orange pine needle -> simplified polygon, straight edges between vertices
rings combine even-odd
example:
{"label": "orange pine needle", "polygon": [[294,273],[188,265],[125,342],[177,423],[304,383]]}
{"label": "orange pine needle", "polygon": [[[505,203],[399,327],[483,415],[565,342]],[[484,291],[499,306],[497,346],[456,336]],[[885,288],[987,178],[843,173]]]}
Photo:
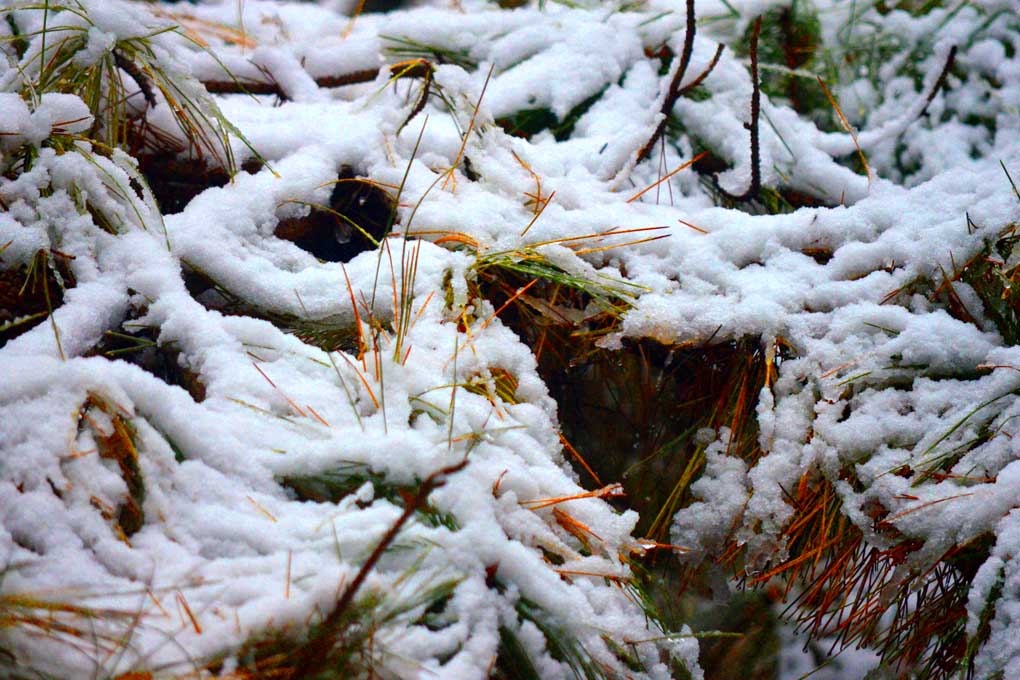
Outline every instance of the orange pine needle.
{"label": "orange pine needle", "polygon": [[609,236],[615,236],[668,229],[668,226],[653,226],[651,227],[645,227],[625,229],[620,230],[615,228],[600,232],[595,232],[590,234],[546,240],[527,244],[527,247],[533,249],[542,246],[555,244],[560,245],[578,241],[597,239]]}
{"label": "orange pine needle", "polygon": [[704,234],[708,234],[708,231],[682,219],[678,219],[678,222],[700,233]]}
{"label": "orange pine needle", "polygon": [[376,409],[380,407],[379,403],[365,377],[357,368],[346,355],[345,353],[339,351],[339,355],[349,365],[361,381],[365,388]]}
{"label": "orange pine needle", "polygon": [[351,282],[347,273],[345,266],[341,263],[341,268],[344,275],[355,318],[355,325],[357,329],[359,352],[358,358],[362,361],[363,368],[367,371],[367,367],[364,363],[364,354],[367,344],[364,339],[362,329],[361,319]]}
{"label": "orange pine needle", "polygon": [[307,417],[307,414],[288,397],[278,387],[255,362],[251,362],[253,366],[262,376],[284,399],[295,413],[303,417]]}
{"label": "orange pine needle", "polygon": [[668,238],[669,234],[661,235],[622,243],[577,250],[575,254],[579,255],[589,253],[600,252],[608,250],[627,246],[631,246],[663,239]]}
{"label": "orange pine needle", "polygon": [[306,404],[306,408],[311,412],[312,416],[324,426],[329,427],[330,425],[323,417],[316,412],[314,408]]}
{"label": "orange pine needle", "polygon": [[527,233],[542,215],[551,202],[556,193],[555,190],[543,201],[539,199],[538,204],[541,207],[538,207],[532,219],[521,233],[520,236],[526,235]]}
{"label": "orange pine needle", "polygon": [[595,490],[569,496],[545,499],[539,499],[528,501],[522,501],[521,504],[533,510],[541,509],[569,501],[590,498],[617,498],[625,495],[622,485],[617,482]]}
{"label": "orange pine needle", "polygon": [[603,486],[603,483],[581,454],[572,446],[561,432],[559,436],[560,441],[564,447],[582,466],[599,486]]}
{"label": "orange pine needle", "polygon": [[539,281],[539,279],[533,279],[533,280],[516,291],[508,300],[488,318],[483,322],[479,329],[479,332],[484,329],[503,311],[519,297]]}
{"label": "orange pine needle", "polygon": [[202,629],[193,613],[192,612],[183,594],[178,590],[175,595],[179,605],[190,621],[196,633],[196,634],[202,635]]}
{"label": "orange pine needle", "polygon": [[493,496],[498,497],[498,491],[501,485],[501,483],[504,477],[509,471],[508,469],[504,469],[493,484],[492,489]]}
{"label": "orange pine needle", "polygon": [[695,156],[655,182],[644,189],[635,194],[627,200],[627,204],[633,202],[649,191],[655,188],[664,182],[668,180],[683,170],[689,167],[705,156],[709,152],[705,151]]}
{"label": "orange pine needle", "polygon": [[587,547],[589,544],[589,537],[593,537],[600,542],[604,542],[603,539],[586,525],[558,507],[553,507],[553,514],[556,521],[561,527],[580,541]]}
{"label": "orange pine needle", "polygon": [[341,36],[343,40],[346,40],[350,35],[353,30],[356,21],[362,12],[365,4],[365,0],[359,0],[359,2],[353,13]]}
{"label": "orange pine needle", "polygon": [[430,291],[429,295],[425,299],[411,323],[411,328],[413,328],[421,316],[432,299],[434,295],[435,291]]}

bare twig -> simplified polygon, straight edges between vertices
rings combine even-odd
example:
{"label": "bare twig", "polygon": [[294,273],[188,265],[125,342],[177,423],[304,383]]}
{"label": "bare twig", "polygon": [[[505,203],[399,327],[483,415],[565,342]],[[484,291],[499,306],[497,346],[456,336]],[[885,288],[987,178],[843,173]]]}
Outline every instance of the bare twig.
{"label": "bare twig", "polygon": [[665,130],[668,121],[668,117],[681,93],[681,85],[691,58],[696,31],[695,10],[694,0],[686,0],[687,16],[684,42],[679,66],[672,79],[660,110],[661,119],[652,135],[638,152],[636,162],[646,159]]}
{"label": "bare twig", "polygon": [[355,596],[373,568],[395,539],[402,528],[409,520],[425,503],[430,493],[444,484],[448,476],[461,470],[468,464],[466,459],[459,463],[441,469],[431,474],[423,481],[414,495],[405,500],[405,510],[384,535],[354,578],[338,598],[336,605],[318,628],[317,634],[304,645],[290,678],[310,678],[315,677],[324,670],[337,635],[344,624],[344,616],[353,602]]}
{"label": "bare twig", "polygon": [[692,82],[685,86],[680,91],[680,95],[685,95],[701,84],[715,68],[725,49],[725,44],[719,44],[715,53],[709,64]]}
{"label": "bare twig", "polygon": [[[270,81],[242,80],[235,79],[231,80],[209,80],[201,82],[209,92],[215,94],[241,94],[286,96],[278,83]],[[324,76],[315,79],[317,86],[325,88],[331,88],[373,81],[379,75],[379,69],[365,69],[344,74]]]}
{"label": "bare twig", "polygon": [[950,71],[954,63],[957,50],[957,46],[953,45],[949,50],[946,61],[932,89],[927,96],[925,104],[918,116],[918,118],[925,115],[930,105],[939,91],[943,89]]}
{"label": "bare twig", "polygon": [[761,97],[758,66],[758,43],[762,20],[759,15],[753,26],[750,42],[750,59],[752,84],[751,119],[750,124],[745,126],[750,130],[751,160],[751,184],[743,194],[737,195],[730,194],[719,186],[717,176],[713,177],[713,181],[720,194],[731,200],[741,202],[752,200],[759,195],[761,186],[760,155],[759,130],[760,102]]}
{"label": "bare twig", "polygon": [[129,59],[119,50],[115,49],[112,53],[116,66],[128,74],[135,81],[149,106],[154,107],[158,104],[153,90],[151,81],[149,79],[134,62]]}

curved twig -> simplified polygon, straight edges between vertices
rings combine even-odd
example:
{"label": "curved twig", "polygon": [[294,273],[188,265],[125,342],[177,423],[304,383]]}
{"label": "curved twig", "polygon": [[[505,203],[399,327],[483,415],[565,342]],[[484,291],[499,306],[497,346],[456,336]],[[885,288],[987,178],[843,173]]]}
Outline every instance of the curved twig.
{"label": "curved twig", "polygon": [[725,45],[720,43],[717,47],[716,51],[712,59],[706,68],[690,83],[682,88],[679,93],[681,96],[690,92],[701,84],[715,68],[719,61],[725,49]]}
{"label": "curved twig", "polygon": [[695,6],[694,0],[687,0],[686,4],[687,14],[687,22],[680,64],[671,81],[665,98],[660,109],[661,119],[652,135],[638,152],[636,162],[638,163],[647,158],[665,130],[668,121],[668,117],[681,93],[681,84],[692,56],[694,38],[696,33]]}
{"label": "curved twig", "polygon": [[719,185],[717,175],[713,175],[713,182],[718,192],[728,199],[739,202],[744,202],[754,199],[759,195],[761,186],[760,155],[759,127],[760,105],[761,98],[758,65],[758,43],[762,20],[759,15],[753,26],[750,43],[750,58],[752,83],[751,118],[750,124],[745,126],[750,130],[751,160],[751,182],[748,188],[743,194],[737,195],[730,194]]}
{"label": "curved twig", "polygon": [[114,49],[112,53],[114,59],[115,65],[129,75],[135,81],[148,105],[154,108],[157,104],[151,81],[142,71],[137,64],[125,56],[120,50]]}
{"label": "curved twig", "polygon": [[946,61],[932,89],[926,99],[924,106],[918,115],[918,118],[924,116],[935,97],[945,86],[948,75],[955,61],[958,46],[954,44],[949,50]]}

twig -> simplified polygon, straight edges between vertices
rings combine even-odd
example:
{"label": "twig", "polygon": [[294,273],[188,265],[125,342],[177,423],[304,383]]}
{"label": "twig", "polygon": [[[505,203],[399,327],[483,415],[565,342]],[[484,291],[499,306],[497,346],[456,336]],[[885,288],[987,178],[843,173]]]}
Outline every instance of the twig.
{"label": "twig", "polygon": [[366,579],[369,573],[396,538],[400,530],[414,514],[423,506],[431,492],[445,483],[447,477],[465,468],[468,461],[465,459],[459,463],[441,469],[428,476],[420,485],[416,494],[405,501],[404,511],[382,538],[349,585],[344,589],[331,613],[325,618],[318,628],[318,634],[307,642],[302,649],[298,660],[289,678],[310,678],[315,677],[324,670],[337,633],[344,624],[344,615],[353,602],[354,597]]}
{"label": "twig", "polygon": [[918,115],[919,118],[927,113],[928,108],[939,91],[944,88],[949,73],[954,63],[957,50],[957,46],[953,45],[950,49],[943,67],[932,89],[928,95],[924,106]]}
{"label": "twig", "polygon": [[148,105],[153,108],[158,104],[150,81],[134,62],[124,56],[121,51],[116,49],[112,52],[116,66],[128,74],[135,81],[143,95]]}
{"label": "twig", "polygon": [[[241,94],[286,96],[277,82],[233,79],[235,80],[209,80],[201,82],[207,91],[213,94]],[[344,74],[324,76],[313,79],[318,86],[324,88],[331,88],[374,81],[381,69],[365,69]]]}
{"label": "twig", "polygon": [[713,183],[721,195],[733,201],[742,202],[752,200],[758,196],[761,186],[760,155],[759,130],[760,100],[761,96],[758,69],[758,43],[762,20],[759,15],[754,24],[750,41],[750,59],[752,84],[751,119],[750,124],[746,126],[750,132],[751,158],[751,183],[747,190],[741,195],[733,195],[728,193],[719,185],[717,176],[713,176]]}
{"label": "twig", "polygon": [[657,142],[666,129],[668,117],[681,93],[680,87],[691,58],[696,31],[695,6],[694,0],[686,0],[687,16],[684,42],[679,66],[671,81],[660,111],[661,119],[652,135],[638,152],[636,162],[640,163],[649,155]]}
{"label": "twig", "polygon": [[685,86],[680,91],[680,96],[684,95],[690,92],[701,84],[715,68],[725,49],[725,44],[719,44],[713,57],[709,64],[692,82]]}

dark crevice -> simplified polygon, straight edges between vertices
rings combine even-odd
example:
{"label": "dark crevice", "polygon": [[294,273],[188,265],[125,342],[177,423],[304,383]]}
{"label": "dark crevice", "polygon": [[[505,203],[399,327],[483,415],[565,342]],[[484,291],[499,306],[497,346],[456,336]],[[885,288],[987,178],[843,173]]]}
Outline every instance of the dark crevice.
{"label": "dark crevice", "polygon": [[74,288],[76,282],[69,265],[72,257],[54,252],[39,251],[30,264],[0,270],[0,347],[43,322],[62,304],[65,290]]}
{"label": "dark crevice", "polygon": [[274,233],[277,237],[289,241],[321,260],[332,262],[347,262],[362,252],[375,249],[385,236],[395,213],[394,201],[387,192],[370,180],[357,174],[352,166],[344,165],[340,170],[329,199],[329,205],[312,207],[310,214],[304,217],[281,220]]}
{"label": "dark crevice", "polygon": [[130,317],[116,329],[105,333],[99,343],[86,356],[102,356],[112,360],[122,360],[137,366],[168,384],[183,387],[197,403],[203,401],[206,395],[206,388],[199,376],[182,362],[180,352],[174,345],[158,341],[158,328],[138,325]]}

